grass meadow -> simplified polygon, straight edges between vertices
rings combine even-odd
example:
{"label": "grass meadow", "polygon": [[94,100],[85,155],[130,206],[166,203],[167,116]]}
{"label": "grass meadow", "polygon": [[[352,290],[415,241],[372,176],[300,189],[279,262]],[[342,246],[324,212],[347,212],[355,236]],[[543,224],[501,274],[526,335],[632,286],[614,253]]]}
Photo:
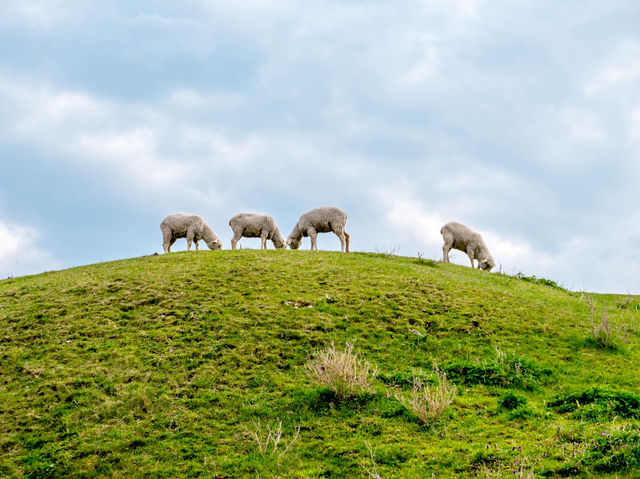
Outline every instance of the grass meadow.
{"label": "grass meadow", "polygon": [[[267,250],[185,252],[123,260],[0,281],[0,477],[230,478],[241,477],[427,478],[458,477],[640,477],[640,297],[569,292],[550,280],[482,272],[471,268],[385,254]],[[328,367],[314,361],[325,356],[353,376],[354,389],[325,378]],[[412,404],[427,404],[423,416]],[[438,414],[429,415],[433,400]]]}

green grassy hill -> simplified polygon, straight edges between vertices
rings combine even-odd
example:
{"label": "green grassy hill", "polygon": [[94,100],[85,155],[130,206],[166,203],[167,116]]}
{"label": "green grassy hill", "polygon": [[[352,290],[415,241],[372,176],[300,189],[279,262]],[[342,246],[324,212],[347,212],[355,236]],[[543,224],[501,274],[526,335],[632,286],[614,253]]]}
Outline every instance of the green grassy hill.
{"label": "green grassy hill", "polygon": [[[566,291],[540,280],[485,273],[471,268],[379,254],[244,250],[187,252],[125,260],[0,281],[0,477],[409,477],[640,477],[640,297],[593,295],[595,325],[608,317],[612,335],[600,342],[593,339],[589,295]],[[304,368],[315,352],[333,344],[342,351],[347,343],[378,371],[371,390],[340,400],[330,389],[313,383]],[[457,398],[438,420],[424,424],[395,398],[399,394],[409,397],[415,376],[435,388],[435,366],[457,386]],[[260,450],[269,432],[281,424],[283,434],[276,450]]]}

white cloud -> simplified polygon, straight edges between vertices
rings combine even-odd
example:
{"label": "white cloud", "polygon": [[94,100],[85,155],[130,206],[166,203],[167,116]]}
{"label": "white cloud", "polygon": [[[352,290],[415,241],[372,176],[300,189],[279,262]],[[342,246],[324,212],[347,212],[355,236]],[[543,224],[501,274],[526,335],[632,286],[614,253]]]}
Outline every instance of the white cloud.
{"label": "white cloud", "polygon": [[186,184],[191,176],[198,174],[188,165],[165,159],[158,150],[157,132],[148,128],[136,128],[118,133],[101,132],[85,134],[79,134],[75,136],[69,146],[69,151],[74,153],[79,163],[94,164],[127,178],[135,184],[146,188],[169,191],[177,186]]}
{"label": "white cloud", "polygon": [[63,0],[23,0],[14,2],[3,2],[2,10],[2,19],[0,19],[0,24],[17,25],[25,25],[38,28],[48,28],[54,26],[67,12]]}
{"label": "white cloud", "polygon": [[88,170],[96,168],[107,178],[120,178],[143,190],[196,193],[192,187],[201,177],[203,165],[236,166],[249,163],[265,149],[258,138],[231,140],[213,126],[201,127],[196,120],[175,119],[175,109],[195,109],[202,99],[206,102],[200,108],[216,104],[232,110],[240,99],[200,95],[181,88],[169,95],[166,102],[151,107],[93,96],[85,92],[54,89],[48,85],[28,84],[0,80],[0,101],[8,105],[11,112],[2,123],[1,135],[30,145],[47,152],[47,156],[56,155],[58,159]]}
{"label": "white cloud", "polygon": [[415,32],[412,32],[406,35],[403,43],[399,51],[399,55],[405,60],[406,66],[398,69],[399,77],[397,81],[400,86],[409,87],[415,87],[424,85],[427,81],[434,77],[439,73],[440,65],[438,46],[438,37],[434,35]]}
{"label": "white cloud", "polygon": [[637,89],[637,85],[640,80],[640,42],[635,40],[628,40],[620,44],[610,60],[588,80],[584,88],[586,94],[594,96],[604,94],[611,94],[622,95],[621,89],[632,88]]}
{"label": "white cloud", "polygon": [[559,170],[563,169],[582,168],[586,166],[597,165],[601,160],[600,155],[593,154],[597,148],[606,148],[610,146],[616,134],[615,130],[610,132],[609,122],[611,118],[600,109],[574,108],[567,107],[556,110],[551,122],[554,127],[545,135],[543,143],[548,150],[539,156],[539,161],[549,167]]}
{"label": "white cloud", "polygon": [[482,235],[491,252],[497,267],[508,273],[519,272],[523,272],[545,276],[552,274],[554,264],[558,261],[550,255],[542,251],[536,250],[533,247],[528,241],[517,237],[506,237],[499,233],[487,229]]}
{"label": "white cloud", "polygon": [[559,111],[559,118],[564,141],[568,141],[574,143],[600,143],[607,140],[608,136],[602,121],[594,112],[582,109],[576,109],[570,108]]}
{"label": "white cloud", "polygon": [[408,240],[412,243],[423,244],[430,250],[436,250],[439,246],[441,249],[442,238],[440,234],[440,229],[446,222],[444,218],[438,214],[429,212],[426,206],[406,192],[408,185],[402,185],[398,187],[382,189],[379,194],[379,202],[384,208],[384,217],[389,223],[389,231],[403,231],[403,235],[409,236],[402,239]]}
{"label": "white cloud", "polygon": [[44,270],[57,268],[58,264],[53,258],[51,254],[40,246],[40,236],[38,232],[35,228],[14,223],[7,222],[0,220],[0,279],[12,276],[17,276],[42,272]]}
{"label": "white cloud", "polygon": [[205,94],[197,90],[180,87],[173,90],[168,96],[168,104],[180,110],[193,112],[194,111],[201,112],[234,109],[248,106],[248,101],[246,97],[236,93],[209,93]]}
{"label": "white cloud", "polygon": [[628,133],[629,137],[633,142],[637,142],[640,147],[640,105],[637,105],[631,112],[629,116],[629,122]]}

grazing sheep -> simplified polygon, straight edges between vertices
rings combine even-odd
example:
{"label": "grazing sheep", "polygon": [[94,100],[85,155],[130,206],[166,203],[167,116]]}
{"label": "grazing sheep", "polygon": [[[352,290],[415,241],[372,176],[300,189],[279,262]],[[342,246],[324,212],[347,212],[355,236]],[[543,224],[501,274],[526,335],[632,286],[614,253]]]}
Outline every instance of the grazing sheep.
{"label": "grazing sheep", "polygon": [[284,248],[286,245],[283,237],[273,218],[268,215],[249,213],[239,213],[230,219],[229,224],[234,234],[231,241],[232,247],[235,251],[237,243],[241,237],[254,238],[260,237],[261,241],[261,249],[267,249],[267,240],[271,240],[275,248]]}
{"label": "grazing sheep", "polygon": [[287,239],[287,245],[292,249],[299,249],[302,238],[308,236],[311,240],[311,250],[317,250],[317,233],[334,232],[340,239],[342,252],[349,252],[349,243],[350,237],[345,230],[345,226],[347,218],[347,214],[339,208],[326,206],[313,209],[303,214],[294,227]]}
{"label": "grazing sheep", "polygon": [[165,253],[169,253],[171,245],[179,238],[186,238],[187,242],[187,249],[190,250],[192,241],[195,241],[195,247],[198,251],[198,241],[202,239],[210,249],[214,250],[222,248],[222,242],[214,232],[200,216],[178,213],[168,215],[161,223],[160,227],[163,237],[163,248]]}
{"label": "grazing sheep", "polygon": [[456,222],[449,222],[442,227],[440,232],[443,236],[444,241],[443,250],[443,262],[449,262],[448,254],[451,248],[457,249],[466,253],[471,261],[472,269],[474,266],[474,259],[478,259],[478,268],[487,271],[491,270],[495,265],[494,261],[490,253],[481,236],[466,226]]}

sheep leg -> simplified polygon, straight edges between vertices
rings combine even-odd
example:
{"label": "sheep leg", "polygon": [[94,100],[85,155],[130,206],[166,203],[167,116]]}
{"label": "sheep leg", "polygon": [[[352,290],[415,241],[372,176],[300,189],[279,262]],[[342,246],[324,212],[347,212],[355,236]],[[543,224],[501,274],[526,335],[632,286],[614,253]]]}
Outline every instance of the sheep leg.
{"label": "sheep leg", "polygon": [[176,241],[178,239],[172,236],[167,240],[167,243],[166,252],[169,253],[171,247]]}
{"label": "sheep leg", "polygon": [[235,233],[231,241],[232,246],[232,250],[235,250],[238,242],[242,236],[240,233],[239,235]]}
{"label": "sheep leg", "polygon": [[445,262],[450,263],[448,254],[453,245],[453,237],[451,237],[447,235],[448,236],[444,236],[443,255],[443,262]]}
{"label": "sheep leg", "polygon": [[317,233],[315,229],[314,228],[310,228],[306,231],[310,239],[311,243],[311,250],[318,250],[317,247]]}
{"label": "sheep leg", "polygon": [[262,233],[260,237],[261,239],[261,249],[266,250],[267,248],[267,238],[268,234],[265,232],[266,233]]}
{"label": "sheep leg", "polygon": [[193,240],[194,240],[195,234],[192,228],[187,231],[186,237],[187,243],[187,250],[190,251]]}
{"label": "sheep leg", "polygon": [[163,247],[164,253],[168,253],[170,252],[170,248],[173,243],[172,239],[170,235],[163,235]]}
{"label": "sheep leg", "polygon": [[[474,262],[475,255],[472,247],[470,246],[469,246],[466,251],[467,254],[471,262],[471,267],[473,268],[475,267]],[[479,264],[478,262],[478,266],[479,268]]]}
{"label": "sheep leg", "polygon": [[336,233],[336,234],[340,240],[341,246],[341,252],[345,254],[345,250],[346,240],[344,231],[339,232],[341,233]]}
{"label": "sheep leg", "polygon": [[198,241],[200,240],[194,239],[195,247],[196,251],[199,251],[199,243]]}
{"label": "sheep leg", "polygon": [[350,249],[349,251],[350,236],[345,230],[344,232],[346,245],[346,249],[345,252],[348,253],[349,253]]}

